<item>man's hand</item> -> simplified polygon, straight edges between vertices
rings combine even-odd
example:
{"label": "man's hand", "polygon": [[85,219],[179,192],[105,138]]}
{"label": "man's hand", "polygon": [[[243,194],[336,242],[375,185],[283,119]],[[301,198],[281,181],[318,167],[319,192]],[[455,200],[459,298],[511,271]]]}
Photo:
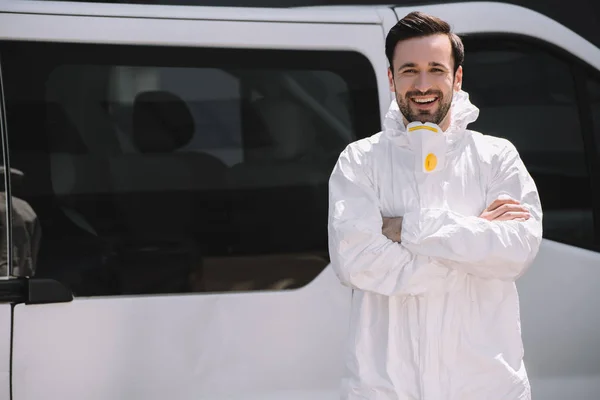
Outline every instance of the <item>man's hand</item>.
{"label": "man's hand", "polygon": [[530,218],[530,214],[527,208],[521,205],[519,201],[513,199],[506,196],[502,196],[490,204],[479,217],[491,221],[502,221],[515,220],[524,221]]}
{"label": "man's hand", "polygon": [[393,218],[384,217],[383,220],[382,233],[389,239],[395,242],[400,243],[401,241],[401,237],[402,223],[403,217],[391,217]]}

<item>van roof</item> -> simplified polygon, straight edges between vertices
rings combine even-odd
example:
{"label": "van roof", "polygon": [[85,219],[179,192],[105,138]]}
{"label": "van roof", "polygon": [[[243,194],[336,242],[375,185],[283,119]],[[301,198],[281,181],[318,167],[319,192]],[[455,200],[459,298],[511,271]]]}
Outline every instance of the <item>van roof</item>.
{"label": "van roof", "polygon": [[106,3],[25,0],[2,0],[0,4],[0,13],[16,13],[113,17],[152,18],[200,20],[226,20],[284,22],[293,22],[298,23],[309,22],[379,24],[382,20],[376,11],[386,6],[337,6],[333,7],[325,6],[281,8],[236,7],[150,4]]}

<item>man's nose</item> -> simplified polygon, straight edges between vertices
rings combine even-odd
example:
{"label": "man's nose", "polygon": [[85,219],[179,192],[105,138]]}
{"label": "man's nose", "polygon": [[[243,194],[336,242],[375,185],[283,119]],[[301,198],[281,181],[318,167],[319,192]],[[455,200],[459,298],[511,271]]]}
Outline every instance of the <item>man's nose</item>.
{"label": "man's nose", "polygon": [[425,73],[420,73],[416,78],[414,82],[414,89],[423,93],[427,92],[431,87],[431,83],[429,78],[427,74]]}

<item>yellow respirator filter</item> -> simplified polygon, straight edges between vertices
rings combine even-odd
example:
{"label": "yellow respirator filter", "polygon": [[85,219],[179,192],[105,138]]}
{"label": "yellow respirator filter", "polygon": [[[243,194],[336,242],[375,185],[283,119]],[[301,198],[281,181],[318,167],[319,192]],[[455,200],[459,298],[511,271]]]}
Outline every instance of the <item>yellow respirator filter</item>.
{"label": "yellow respirator filter", "polygon": [[427,172],[432,172],[430,171],[436,170],[435,169],[437,165],[437,158],[434,153],[430,153],[425,157],[424,167]]}

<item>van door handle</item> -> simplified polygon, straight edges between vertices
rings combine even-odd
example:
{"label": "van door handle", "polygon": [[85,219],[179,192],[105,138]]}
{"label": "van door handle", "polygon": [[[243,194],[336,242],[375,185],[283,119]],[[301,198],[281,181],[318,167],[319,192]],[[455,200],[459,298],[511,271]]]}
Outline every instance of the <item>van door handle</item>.
{"label": "van door handle", "polygon": [[73,300],[73,295],[70,289],[58,281],[52,279],[38,278],[20,278],[0,280],[0,303],[7,303],[44,304],[70,302]]}

